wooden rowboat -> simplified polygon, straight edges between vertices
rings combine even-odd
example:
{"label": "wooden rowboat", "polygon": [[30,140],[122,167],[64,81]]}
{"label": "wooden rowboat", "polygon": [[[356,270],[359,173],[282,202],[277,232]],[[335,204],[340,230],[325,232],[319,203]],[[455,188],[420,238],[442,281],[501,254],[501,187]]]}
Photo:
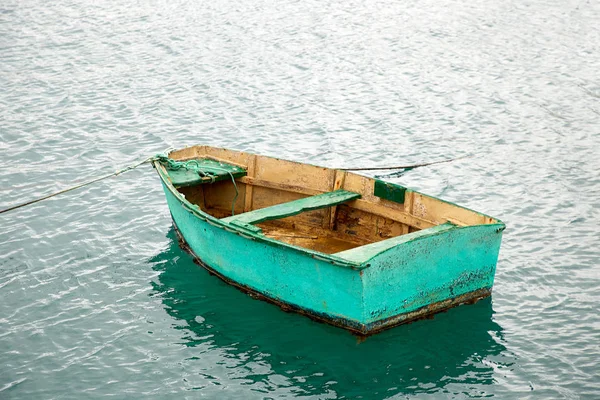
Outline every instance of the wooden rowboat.
{"label": "wooden rowboat", "polygon": [[497,219],[394,184],[348,172],[208,146],[196,146],[174,151],[154,163],[162,182],[173,221],[184,248],[192,253],[200,264],[227,282],[283,308],[365,335],[438,312],[465,303],[474,302],[491,294],[504,224]]}

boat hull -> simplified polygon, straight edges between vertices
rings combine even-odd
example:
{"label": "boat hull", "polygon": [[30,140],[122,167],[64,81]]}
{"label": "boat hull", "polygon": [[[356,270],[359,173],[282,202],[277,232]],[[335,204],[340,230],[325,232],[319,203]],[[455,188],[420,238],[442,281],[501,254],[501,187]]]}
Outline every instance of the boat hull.
{"label": "boat hull", "polygon": [[161,175],[168,204],[182,247],[193,255],[199,264],[225,281],[259,298],[276,304],[286,311],[294,311],[314,319],[347,329],[359,335],[369,335],[400,324],[416,320],[464,303],[474,302],[491,294],[503,224],[456,228],[452,234],[446,233],[422,238],[406,245],[393,248],[370,260],[368,265],[342,265],[329,258],[304,250],[230,229],[224,224],[187,203]]}

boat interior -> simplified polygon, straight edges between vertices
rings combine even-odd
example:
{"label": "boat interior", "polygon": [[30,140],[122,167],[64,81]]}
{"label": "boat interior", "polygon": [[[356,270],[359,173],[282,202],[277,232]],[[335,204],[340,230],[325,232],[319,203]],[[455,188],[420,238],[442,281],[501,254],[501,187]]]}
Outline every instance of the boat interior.
{"label": "boat interior", "polygon": [[403,187],[346,171],[326,168],[242,152],[206,146],[194,146],[171,152],[168,158],[181,162],[192,161],[207,173],[201,174],[184,168],[174,169],[161,165],[174,187],[189,201],[210,215],[251,232],[293,245],[328,254],[342,254],[351,256],[352,249],[377,243],[380,250],[383,242],[392,244],[404,235],[429,229],[439,229],[443,226],[464,226],[497,223],[496,219]]}

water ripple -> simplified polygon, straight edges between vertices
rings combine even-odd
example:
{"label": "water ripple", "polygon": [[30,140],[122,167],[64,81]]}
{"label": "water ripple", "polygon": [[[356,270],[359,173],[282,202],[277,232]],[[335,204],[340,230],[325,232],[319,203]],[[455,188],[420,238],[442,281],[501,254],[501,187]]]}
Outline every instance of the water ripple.
{"label": "water ripple", "polygon": [[411,171],[391,180],[501,218],[508,226],[500,256],[493,299],[377,335],[362,343],[346,333],[279,310],[245,296],[202,271],[178,248],[157,176],[148,167],[0,217],[0,397],[13,399],[121,397],[304,398],[461,398],[491,396],[502,398],[597,398],[600,390],[597,368],[600,351],[599,275],[600,149],[599,3],[576,0],[484,3],[369,0],[361,2],[195,2],[186,0],[149,2],[59,0],[54,3],[7,0],[0,7],[0,167],[0,208],[62,189],[71,183],[112,171],[170,147],[206,143],[334,167],[416,163],[473,154],[470,158]]}

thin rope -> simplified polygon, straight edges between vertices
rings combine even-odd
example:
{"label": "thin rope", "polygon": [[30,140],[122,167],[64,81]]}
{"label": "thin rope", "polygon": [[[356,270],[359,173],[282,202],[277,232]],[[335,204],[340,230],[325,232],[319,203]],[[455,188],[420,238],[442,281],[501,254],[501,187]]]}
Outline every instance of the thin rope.
{"label": "thin rope", "polygon": [[237,186],[233,174],[229,171],[228,170],[210,166],[209,168],[220,170],[226,172],[230,175],[236,193],[232,201],[232,216],[236,215],[235,214],[235,210],[234,212],[236,202],[239,194]]}
{"label": "thin rope", "polygon": [[470,154],[472,155],[468,155],[456,158],[426,163],[417,164],[402,166],[375,167],[369,167],[347,168],[338,168],[339,170],[350,171],[359,171],[380,170],[389,170],[400,169],[409,170],[414,169],[420,167],[433,165],[437,164],[446,163],[462,159],[471,157],[474,155]]}
{"label": "thin rope", "polygon": [[0,210],[0,214],[33,204],[76,189],[80,188],[105,179],[115,176],[117,176],[123,173],[134,169],[146,163],[156,160],[155,156],[146,159],[140,162],[131,165],[121,169],[109,174],[104,175],[76,185],[67,188],[39,198],[15,205],[5,209]]}

